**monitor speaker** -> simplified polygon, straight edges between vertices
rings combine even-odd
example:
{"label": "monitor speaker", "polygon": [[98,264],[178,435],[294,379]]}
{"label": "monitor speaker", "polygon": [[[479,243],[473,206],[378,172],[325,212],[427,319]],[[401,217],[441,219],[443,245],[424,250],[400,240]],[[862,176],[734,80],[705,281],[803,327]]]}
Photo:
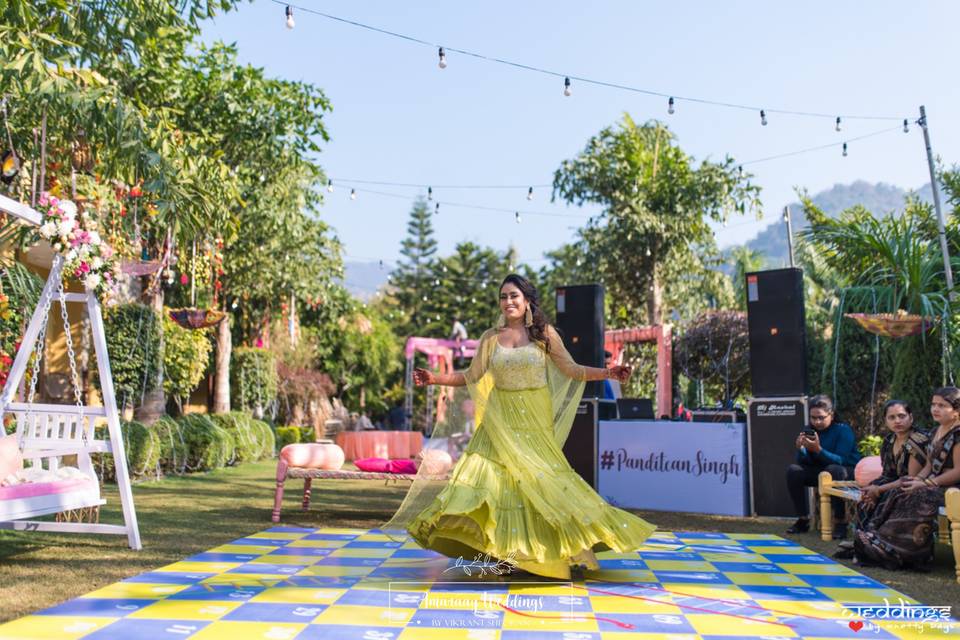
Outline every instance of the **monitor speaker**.
{"label": "monitor speaker", "polygon": [[788,268],[746,274],[750,364],[753,397],[762,398],[805,395],[807,384],[805,326],[805,316],[802,269]]}
{"label": "monitor speaker", "polygon": [[[594,367],[605,367],[604,348],[604,290],[601,284],[589,284],[556,288],[556,326],[564,342],[565,347],[578,364]],[[584,397],[603,397],[602,381],[587,382]]]}

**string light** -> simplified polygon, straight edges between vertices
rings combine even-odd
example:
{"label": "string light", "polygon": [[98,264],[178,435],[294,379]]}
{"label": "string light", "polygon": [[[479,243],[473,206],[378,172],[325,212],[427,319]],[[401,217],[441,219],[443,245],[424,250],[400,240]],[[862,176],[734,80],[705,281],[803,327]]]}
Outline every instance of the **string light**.
{"label": "string light", "polygon": [[515,212],[515,220],[517,224],[520,224],[521,222],[521,217],[519,211]]}
{"label": "string light", "polygon": [[[325,18],[330,20],[390,37],[425,46],[438,47],[437,43],[431,42],[405,34],[333,15],[305,6],[293,5],[300,11]],[[488,62],[507,66],[528,72],[532,72],[555,77],[570,77],[557,71],[464,49],[447,47],[448,50]],[[575,76],[579,82],[651,96],[669,98],[671,94],[587,77]],[[689,96],[677,96],[675,100],[684,100],[690,102],[731,109],[754,111],[758,110],[758,106]],[[782,109],[768,109],[769,113],[828,119],[834,120],[837,112],[831,113]],[[881,120],[900,121],[903,116],[865,115],[844,114],[844,118],[862,120]],[[276,4],[287,4],[282,0],[270,0]],[[439,51],[445,51],[443,47],[439,47]]]}
{"label": "string light", "polygon": [[447,66],[446,55],[443,47],[441,46],[438,50],[438,54],[439,58],[438,67],[441,69],[445,69]]}
{"label": "string light", "polygon": [[330,194],[334,192],[334,188],[332,180],[328,180],[327,190]]}
{"label": "string light", "polygon": [[905,118],[903,121],[903,132],[905,133],[909,133],[909,124],[908,119]]}
{"label": "string light", "polygon": [[295,23],[293,11],[292,7],[288,5],[285,10],[285,14],[286,18],[285,22],[286,28],[291,30],[295,28]]}
{"label": "string light", "polygon": [[528,202],[533,200],[533,188],[532,186],[528,188],[527,198]]}
{"label": "string light", "polygon": [[848,146],[846,142],[844,142],[842,148],[842,156],[847,158],[848,154]]}
{"label": "string light", "polygon": [[667,111],[669,115],[673,115],[675,112],[675,101],[674,97],[670,97],[668,101],[668,109]]}
{"label": "string light", "polygon": [[768,122],[766,116],[765,110],[761,109],[760,111],[761,123],[762,126],[767,126]]}
{"label": "string light", "polygon": [[739,165],[738,168],[738,179],[741,179],[742,181],[744,173],[742,165]]}
{"label": "string light", "polygon": [[355,189],[351,189],[350,198],[352,200],[356,200],[357,198],[357,194]]}
{"label": "string light", "polygon": [[440,204],[438,201],[435,205],[435,215],[439,215]]}
{"label": "string light", "polygon": [[428,187],[427,193],[428,197],[428,201],[432,201],[433,197],[433,192],[432,187]]}
{"label": "string light", "polygon": [[836,119],[835,124],[835,131],[840,133],[841,129],[841,118],[839,115]]}
{"label": "string light", "polygon": [[564,89],[563,94],[568,97],[572,95],[571,82],[570,77],[565,77],[564,84]]}

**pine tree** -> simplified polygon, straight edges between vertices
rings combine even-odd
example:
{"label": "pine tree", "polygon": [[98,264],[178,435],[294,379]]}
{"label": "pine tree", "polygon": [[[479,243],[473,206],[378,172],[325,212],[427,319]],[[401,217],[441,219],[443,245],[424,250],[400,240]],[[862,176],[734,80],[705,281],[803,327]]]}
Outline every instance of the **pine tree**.
{"label": "pine tree", "polygon": [[431,277],[431,269],[437,248],[437,244],[433,236],[433,229],[430,211],[424,198],[418,198],[414,203],[407,226],[407,236],[401,243],[401,253],[404,258],[391,273],[390,279],[392,296],[398,310],[406,315],[405,321],[396,322],[395,328],[400,335],[420,335],[426,324],[425,304],[434,288]]}

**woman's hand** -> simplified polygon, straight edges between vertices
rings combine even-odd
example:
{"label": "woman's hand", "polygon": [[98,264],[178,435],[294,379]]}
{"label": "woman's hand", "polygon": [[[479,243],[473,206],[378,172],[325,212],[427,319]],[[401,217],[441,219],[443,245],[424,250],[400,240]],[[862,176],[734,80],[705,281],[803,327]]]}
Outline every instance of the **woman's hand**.
{"label": "woman's hand", "polygon": [[901,486],[903,490],[907,492],[911,492],[924,487],[927,486],[924,480],[917,478],[914,477],[910,478],[905,478]]}
{"label": "woman's hand", "polygon": [[878,485],[870,485],[862,490],[861,495],[861,499],[866,502],[876,502],[879,498],[882,492]]}
{"label": "woman's hand", "polygon": [[804,446],[811,455],[819,453],[822,449],[819,439],[818,434],[814,432],[813,436],[805,435],[804,438]]}
{"label": "woman's hand", "polygon": [[625,365],[619,365],[607,368],[607,372],[608,378],[615,379],[622,383],[627,381],[632,373],[632,367]]}
{"label": "woman's hand", "polygon": [[413,373],[414,384],[419,387],[436,384],[436,378],[434,374],[426,369],[416,368]]}

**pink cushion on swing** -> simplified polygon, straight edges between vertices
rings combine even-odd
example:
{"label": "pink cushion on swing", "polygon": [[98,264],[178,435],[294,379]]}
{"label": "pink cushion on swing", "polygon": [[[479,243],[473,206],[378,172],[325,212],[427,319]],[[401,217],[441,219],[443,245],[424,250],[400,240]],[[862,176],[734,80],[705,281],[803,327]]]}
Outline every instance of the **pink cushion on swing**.
{"label": "pink cushion on swing", "polygon": [[22,469],[22,457],[16,437],[11,435],[0,438],[0,481],[8,476],[16,473]]}
{"label": "pink cushion on swing", "polygon": [[0,500],[20,499],[65,493],[86,488],[94,482],[89,478],[74,478],[50,482],[29,482],[16,485],[0,487]]}

